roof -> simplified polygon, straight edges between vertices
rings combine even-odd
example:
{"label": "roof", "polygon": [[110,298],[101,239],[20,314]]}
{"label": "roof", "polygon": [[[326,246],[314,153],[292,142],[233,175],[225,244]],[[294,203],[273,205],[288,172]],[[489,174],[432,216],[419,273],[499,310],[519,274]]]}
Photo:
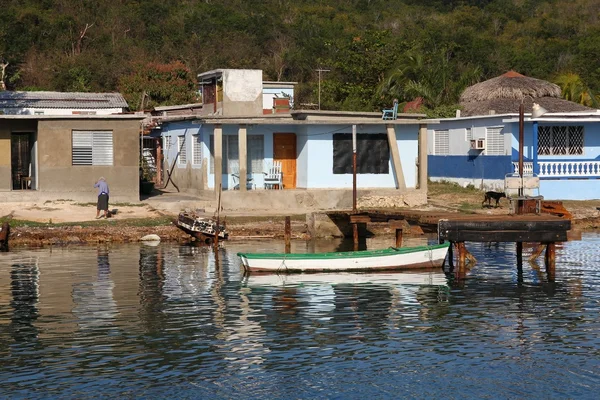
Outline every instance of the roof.
{"label": "roof", "polygon": [[460,102],[463,109],[462,113],[464,116],[485,115],[492,113],[500,114],[509,113],[518,113],[520,104],[524,104],[525,112],[529,112],[534,102],[539,104],[550,112],[572,112],[593,110],[590,108],[576,103],[561,99],[561,90],[559,86],[550,82],[525,76],[514,71],[510,71],[502,75],[476,84],[467,88],[461,95]]}
{"label": "roof", "polygon": [[93,93],[71,92],[31,91],[0,91],[0,108],[70,108],[85,109],[128,108],[128,104],[120,93]]}

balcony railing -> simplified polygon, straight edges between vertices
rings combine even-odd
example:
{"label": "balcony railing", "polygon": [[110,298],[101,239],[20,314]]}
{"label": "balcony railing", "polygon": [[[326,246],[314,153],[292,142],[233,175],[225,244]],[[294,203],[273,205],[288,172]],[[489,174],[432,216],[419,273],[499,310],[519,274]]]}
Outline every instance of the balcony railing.
{"label": "balcony railing", "polygon": [[[600,161],[545,161],[541,162],[538,162],[539,168],[538,176],[541,178],[553,177],[552,178],[580,178],[600,177]],[[523,175],[529,175],[533,174],[533,162],[523,162]],[[518,174],[518,162],[513,162],[514,172]]]}

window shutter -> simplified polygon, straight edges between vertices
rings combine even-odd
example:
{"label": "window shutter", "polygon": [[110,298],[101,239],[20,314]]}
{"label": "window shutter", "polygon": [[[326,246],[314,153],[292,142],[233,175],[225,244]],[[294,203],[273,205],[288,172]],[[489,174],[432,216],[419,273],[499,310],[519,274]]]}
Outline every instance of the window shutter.
{"label": "window shutter", "polygon": [[487,155],[505,155],[504,142],[504,136],[502,133],[502,127],[495,127],[491,128],[487,128],[486,136],[485,153]]}
{"label": "window shutter", "polygon": [[93,132],[93,142],[92,161],[92,165],[113,165],[113,137],[112,132]]}
{"label": "window shutter", "polygon": [[201,165],[202,161],[202,143],[200,139],[200,135],[198,134],[194,134],[196,135],[192,135],[192,139],[193,143],[192,150],[193,154],[192,155],[192,163],[195,165]]}
{"label": "window shutter", "polygon": [[449,155],[449,130],[434,130],[434,155]]}
{"label": "window shutter", "polygon": [[185,136],[178,136],[178,142],[177,140],[179,155],[178,161],[179,159],[179,164],[183,165],[187,163],[187,154],[186,149]]}
{"label": "window shutter", "polygon": [[72,165],[93,165],[93,132],[87,131],[72,131]]}

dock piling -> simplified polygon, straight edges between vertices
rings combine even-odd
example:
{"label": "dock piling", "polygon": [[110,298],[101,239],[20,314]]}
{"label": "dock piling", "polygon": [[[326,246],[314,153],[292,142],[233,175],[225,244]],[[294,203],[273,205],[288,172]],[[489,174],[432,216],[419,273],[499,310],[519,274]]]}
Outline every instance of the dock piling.
{"label": "dock piling", "polygon": [[291,251],[291,220],[290,216],[286,216],[285,219],[284,237],[285,245],[285,253],[290,253]]}

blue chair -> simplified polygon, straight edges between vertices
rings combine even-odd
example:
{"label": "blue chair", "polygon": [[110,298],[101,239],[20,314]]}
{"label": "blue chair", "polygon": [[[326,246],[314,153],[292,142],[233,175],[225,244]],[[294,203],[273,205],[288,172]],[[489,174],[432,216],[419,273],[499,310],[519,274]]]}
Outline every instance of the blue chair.
{"label": "blue chair", "polygon": [[398,101],[397,99],[394,99],[393,108],[391,109],[386,109],[382,110],[382,119],[385,120],[395,120],[397,119]]}

